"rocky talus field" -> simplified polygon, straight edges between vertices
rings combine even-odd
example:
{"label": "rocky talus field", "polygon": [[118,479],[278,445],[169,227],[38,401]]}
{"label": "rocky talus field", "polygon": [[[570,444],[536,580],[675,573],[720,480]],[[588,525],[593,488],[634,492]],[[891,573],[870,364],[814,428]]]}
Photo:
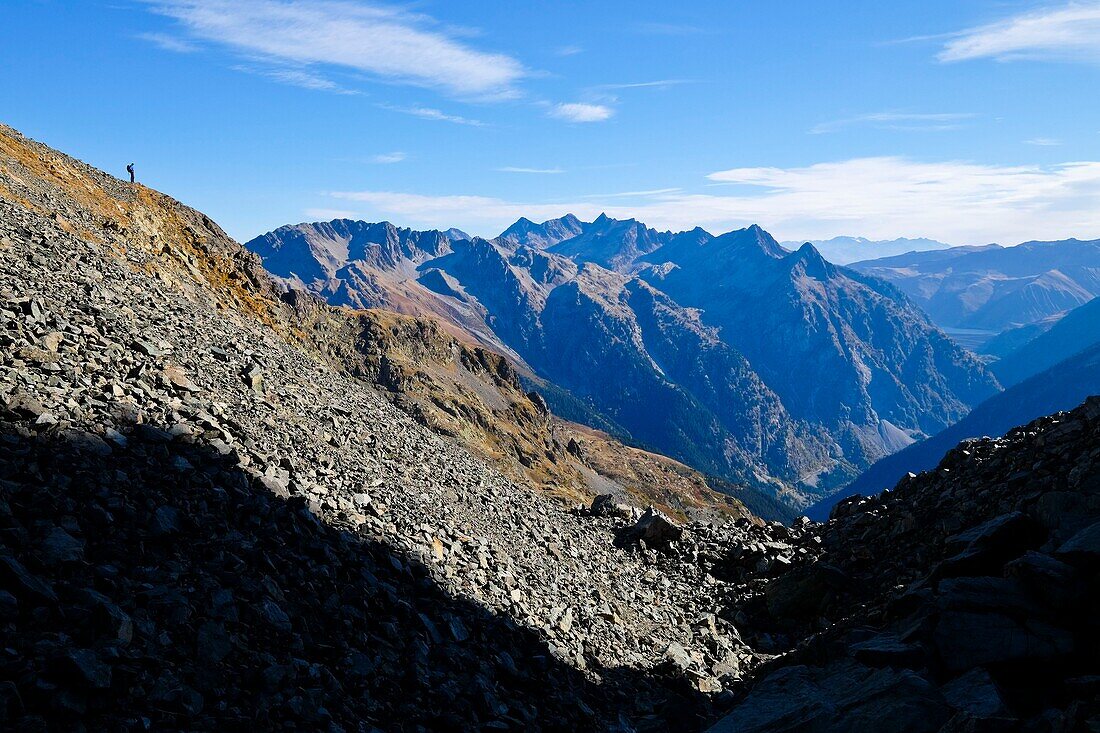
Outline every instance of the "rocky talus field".
{"label": "rocky talus field", "polygon": [[[153,190],[121,181],[0,127],[0,723],[14,730],[439,730],[778,731],[1095,730],[1099,726],[1100,402],[1046,418],[996,441],[967,442],[938,467],[875,499],[849,499],[828,523],[765,524],[734,503],[705,521],[676,522],[615,491],[578,508],[533,481],[531,470],[503,471],[489,448],[509,445],[509,431],[462,434],[516,385],[509,379],[471,381],[444,358],[428,360],[418,376],[414,326],[396,326],[402,342],[357,360],[314,332],[319,323],[363,335],[373,326],[344,311],[313,312],[279,292],[255,258],[201,214]],[[486,412],[454,410],[445,374],[481,396]],[[503,369],[487,355],[476,367],[452,344],[449,353],[478,375]],[[556,437],[551,425],[544,437],[521,436],[517,456]],[[575,440],[564,453],[585,453]]]}

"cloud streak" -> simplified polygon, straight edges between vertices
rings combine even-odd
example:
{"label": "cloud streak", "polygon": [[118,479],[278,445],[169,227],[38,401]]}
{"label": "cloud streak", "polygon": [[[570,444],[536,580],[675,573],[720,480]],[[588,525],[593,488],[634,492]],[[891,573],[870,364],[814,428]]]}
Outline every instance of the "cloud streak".
{"label": "cloud streak", "polygon": [[590,199],[628,198],[649,197],[664,195],[681,191],[683,189],[676,187],[620,192],[600,194],[591,194],[584,197]]}
{"label": "cloud streak", "polygon": [[997,241],[1008,244],[1033,239],[1100,236],[1100,162],[1071,162],[1050,166],[992,166],[962,161],[922,162],[900,157],[856,158],[795,168],[738,168],[715,172],[706,177],[713,183],[735,186],[737,192],[726,194],[698,194],[675,190],[647,192],[645,200],[631,206],[610,195],[549,202],[517,201],[485,196],[435,196],[389,191],[339,192],[333,197],[367,206],[375,217],[396,219],[417,227],[457,227],[492,236],[521,216],[546,219],[570,213],[589,219],[604,211],[617,218],[637,217],[651,226],[679,230],[699,226],[722,231],[758,222],[783,239],[819,239],[854,232],[877,239],[919,235],[964,245]]}
{"label": "cloud streak", "polygon": [[622,90],[642,88],[664,88],[693,83],[691,80],[683,79],[664,79],[644,82],[603,84],[595,87],[595,89],[618,90]]}
{"label": "cloud streak", "polygon": [[151,43],[164,50],[176,53],[193,53],[199,50],[196,46],[174,36],[162,33],[143,33],[137,35],[137,38]]}
{"label": "cloud streak", "polygon": [[893,112],[876,112],[817,124],[809,130],[810,134],[823,134],[835,132],[851,127],[865,126],[902,131],[939,131],[957,129],[962,121],[976,117],[971,113],[915,113]]}
{"label": "cloud streak", "polygon": [[1001,21],[963,31],[950,40],[937,55],[940,61],[957,62],[990,57],[999,61],[1031,59],[1100,63],[1100,2],[1093,1],[1087,2],[1076,2],[1056,8],[1050,8],[1014,16]]}
{"label": "cloud streak", "polygon": [[407,157],[406,153],[399,151],[395,151],[393,152],[374,155],[371,159],[372,162],[378,164],[395,164],[404,161]]}
{"label": "cloud streak", "polygon": [[456,115],[445,113],[439,109],[419,106],[405,107],[381,103],[380,108],[429,120],[450,122],[450,123],[476,127],[484,127],[488,124],[480,120],[468,118]]}
{"label": "cloud streak", "polygon": [[321,65],[365,73],[382,80],[434,88],[456,96],[483,98],[516,96],[518,83],[529,73],[519,61],[504,54],[481,51],[437,29],[430,19],[373,3],[354,3],[340,0],[149,0],[151,11],[175,19],[192,39],[221,45],[244,55],[295,66]]}
{"label": "cloud streak", "polygon": [[551,107],[549,114],[553,117],[574,123],[588,123],[606,121],[614,115],[614,110],[606,105],[583,103],[562,103]]}
{"label": "cloud streak", "polygon": [[284,84],[317,91],[324,91],[338,94],[353,95],[360,94],[357,91],[345,88],[331,80],[307,70],[277,67],[262,67],[243,65],[236,65],[231,68],[240,72],[259,75]]}

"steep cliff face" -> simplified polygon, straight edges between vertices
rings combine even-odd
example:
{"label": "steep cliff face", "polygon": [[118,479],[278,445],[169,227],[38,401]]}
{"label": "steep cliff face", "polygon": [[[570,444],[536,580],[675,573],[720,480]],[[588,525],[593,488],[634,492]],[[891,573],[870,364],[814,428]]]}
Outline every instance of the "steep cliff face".
{"label": "steep cliff face", "polygon": [[[850,480],[870,463],[957,420],[972,406],[997,390],[997,383],[978,362],[937,331],[898,291],[886,284],[826,262],[810,245],[790,254],[758,226],[716,237],[700,229],[674,234],[602,216],[589,224],[570,216],[537,224],[522,219],[496,240],[456,241],[438,258],[420,254],[383,266],[360,261],[347,266],[364,272],[362,289],[346,278],[337,289],[311,288],[331,302],[376,306],[438,315],[562,390],[546,393],[578,399],[633,439],[705,471],[767,489],[798,506]],[[272,250],[278,231],[249,245],[261,252]],[[293,278],[276,256],[265,261],[280,277]],[[333,225],[318,224],[319,237]]]}
{"label": "steep cliff face", "polygon": [[1069,312],[1042,333],[1035,335],[1017,348],[1007,353],[989,366],[1006,387],[1024,381],[1083,351],[1100,343],[1100,298],[1096,298]]}
{"label": "steep cliff face", "polygon": [[[472,339],[450,319],[419,319],[377,310],[363,311],[331,307],[319,299],[287,287],[305,282],[296,269],[283,281],[271,278],[257,255],[233,241],[208,217],[146,187],[128,185],[3,127],[0,142],[4,165],[0,188],[5,200],[52,219],[60,229],[106,246],[167,285],[231,312],[254,316],[285,340],[325,359],[332,366],[383,390],[397,405],[423,425],[454,440],[500,468],[513,479],[563,501],[587,503],[597,493],[612,491],[642,504],[652,501],[676,516],[750,516],[737,500],[699,487],[708,481],[693,471],[687,481],[662,480],[657,488],[640,481],[626,485],[594,472],[565,450],[569,439],[539,396],[525,392],[510,361]],[[369,226],[350,221],[337,221],[323,227],[288,226],[269,236],[261,250],[287,267],[321,273],[310,282],[322,288],[340,282],[339,292],[360,292],[349,286],[347,273],[357,268],[376,280],[380,292],[390,293],[396,271],[454,252],[473,252],[470,268],[484,267],[490,252],[502,270],[518,273],[517,292],[538,292],[526,274],[529,270],[546,280],[562,279],[544,267],[512,268],[506,253],[494,247],[473,247],[458,234],[401,230],[387,223]],[[629,461],[632,453],[608,436],[603,450]]]}

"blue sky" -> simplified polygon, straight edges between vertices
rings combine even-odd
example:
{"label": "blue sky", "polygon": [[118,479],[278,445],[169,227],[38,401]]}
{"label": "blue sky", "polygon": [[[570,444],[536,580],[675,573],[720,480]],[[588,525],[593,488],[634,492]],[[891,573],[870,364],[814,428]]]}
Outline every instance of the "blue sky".
{"label": "blue sky", "polygon": [[241,240],[286,223],[349,216],[421,228],[453,226],[491,236],[522,214],[538,220],[562,214],[634,216],[658,228],[704,227],[717,232],[757,222],[782,239],[825,238],[845,233],[880,238],[927,236],[958,244],[1100,235],[1100,1],[1042,3],[1019,0],[819,1],[751,2],[747,0],[548,2],[426,0],[407,4],[318,0],[6,0],[0,29],[0,121],[121,176],[132,159],[142,180],[208,213]]}

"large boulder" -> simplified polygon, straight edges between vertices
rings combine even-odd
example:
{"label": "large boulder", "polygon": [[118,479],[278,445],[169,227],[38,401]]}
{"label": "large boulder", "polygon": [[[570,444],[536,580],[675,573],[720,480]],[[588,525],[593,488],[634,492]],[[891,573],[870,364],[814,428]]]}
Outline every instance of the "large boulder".
{"label": "large boulder", "polygon": [[658,510],[651,506],[643,514],[634,525],[627,530],[626,534],[628,538],[635,541],[642,540],[648,545],[662,545],[682,538],[683,528]]}
{"label": "large boulder", "polygon": [[601,494],[594,497],[590,506],[590,512],[593,516],[627,518],[631,517],[631,509],[629,505],[615,501],[614,494]]}
{"label": "large boulder", "polygon": [[1058,555],[1069,559],[1090,564],[1100,564],[1100,520],[1079,531],[1057,549]]}

